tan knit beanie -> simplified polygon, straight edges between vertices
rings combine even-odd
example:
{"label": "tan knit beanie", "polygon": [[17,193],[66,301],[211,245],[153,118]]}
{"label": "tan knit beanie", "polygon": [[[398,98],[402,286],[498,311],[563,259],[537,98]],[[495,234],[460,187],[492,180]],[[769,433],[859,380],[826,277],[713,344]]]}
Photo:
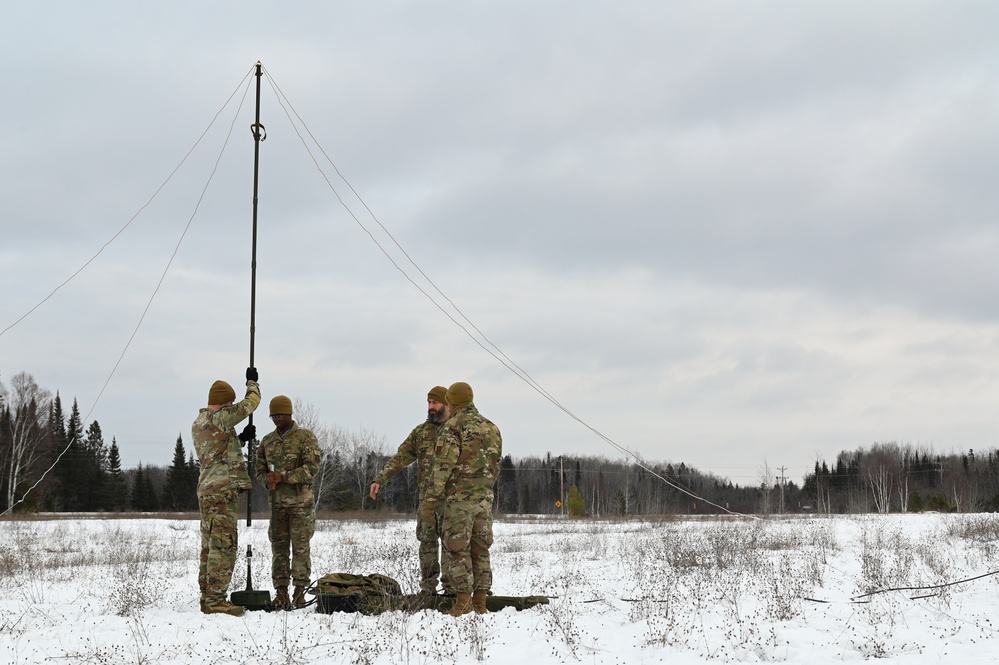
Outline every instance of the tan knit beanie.
{"label": "tan knit beanie", "polygon": [[473,392],[471,386],[464,382],[455,382],[447,390],[445,398],[447,404],[454,406],[460,406],[472,402],[473,398]]}
{"label": "tan knit beanie", "polygon": [[430,390],[427,397],[428,401],[432,400],[442,404],[446,404],[445,403],[447,388],[440,386],[436,386]]}
{"label": "tan knit beanie", "polygon": [[291,399],[282,395],[277,395],[270,402],[270,415],[291,415],[293,412]]}
{"label": "tan knit beanie", "polygon": [[235,400],[236,395],[234,389],[227,382],[220,380],[216,380],[211,387],[208,396],[208,404],[213,405],[224,404]]}

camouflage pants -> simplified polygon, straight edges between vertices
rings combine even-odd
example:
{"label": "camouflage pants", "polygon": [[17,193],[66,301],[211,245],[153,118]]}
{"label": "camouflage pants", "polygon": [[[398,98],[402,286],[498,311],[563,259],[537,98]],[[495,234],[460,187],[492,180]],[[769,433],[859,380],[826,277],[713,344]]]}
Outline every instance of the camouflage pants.
{"label": "camouflage pants", "polygon": [[237,556],[238,540],[237,526],[238,496],[235,492],[223,492],[218,494],[207,496],[198,496],[201,515],[201,544],[199,572],[199,583],[202,599],[210,603],[225,601]]}
{"label": "camouflage pants", "polygon": [[470,593],[474,590],[490,590],[492,582],[489,549],[493,541],[492,526],[492,499],[487,500],[448,502],[445,506],[443,520],[443,543],[446,555],[443,559],[442,570],[445,586],[457,593]]}
{"label": "camouflage pants", "polygon": [[[307,587],[311,581],[311,548],[310,543],[315,531],[315,513],[313,507],[279,507],[273,508],[268,534],[271,543],[272,561],[272,582],[275,588],[288,585],[290,579],[296,586]],[[289,549],[291,553],[289,562]]]}
{"label": "camouflage pants", "polygon": [[[444,513],[439,508],[435,514],[436,520],[425,520],[418,511],[416,521],[416,531],[419,544],[419,562],[421,578],[420,586],[422,591],[431,592],[436,592],[438,582],[441,572],[441,553],[440,549],[441,525]],[[451,592],[446,583],[444,589],[445,593]]]}

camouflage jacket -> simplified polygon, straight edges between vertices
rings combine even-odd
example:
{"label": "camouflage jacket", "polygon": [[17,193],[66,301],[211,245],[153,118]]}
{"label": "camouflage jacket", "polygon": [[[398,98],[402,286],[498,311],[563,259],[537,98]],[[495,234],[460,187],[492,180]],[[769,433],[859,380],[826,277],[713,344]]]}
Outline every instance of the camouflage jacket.
{"label": "camouflage jacket", "polygon": [[425,494],[430,478],[430,472],[432,468],[437,437],[442,425],[428,420],[415,427],[399,448],[395,455],[387,461],[373,482],[383,485],[413,462],[417,461],[417,478],[418,492],[421,499]]}
{"label": "camouflage jacket", "polygon": [[265,487],[271,464],[274,470],[282,474],[283,479],[271,494],[272,499],[277,507],[297,507],[312,508],[314,504],[313,482],[319,471],[321,454],[317,439],[310,430],[299,427],[297,423],[293,422],[291,428],[283,434],[276,430],[268,434],[260,441],[255,460],[255,474],[258,481]]}
{"label": "camouflage jacket", "polygon": [[502,452],[502,442],[499,430],[492,422],[482,416],[473,403],[455,408],[450,419],[443,424],[436,442],[434,465],[431,479],[425,499],[444,500],[450,501],[492,500]]}
{"label": "camouflage jacket", "polygon": [[213,496],[225,492],[237,492],[251,487],[241,443],[236,434],[235,425],[247,418],[259,405],[261,398],[258,383],[247,380],[245,398],[236,404],[221,407],[214,412],[207,408],[202,408],[192,426],[192,441],[200,463],[200,473],[198,487],[198,496]]}

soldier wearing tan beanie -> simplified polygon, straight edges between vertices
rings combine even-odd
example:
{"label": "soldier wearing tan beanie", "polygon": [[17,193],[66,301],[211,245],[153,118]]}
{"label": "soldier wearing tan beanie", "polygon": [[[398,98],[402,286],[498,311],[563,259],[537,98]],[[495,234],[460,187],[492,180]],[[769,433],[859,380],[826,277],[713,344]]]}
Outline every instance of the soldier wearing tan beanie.
{"label": "soldier wearing tan beanie", "polygon": [[421,510],[443,504],[443,517],[441,521],[441,538],[446,554],[443,558],[442,577],[453,590],[457,599],[447,613],[453,616],[474,612],[481,614],[487,613],[486,600],[492,586],[492,571],[489,550],[492,543],[492,504],[502,451],[502,437],[496,425],[481,415],[473,402],[473,390],[465,381],[451,384],[446,393],[447,418],[438,436],[432,475]]}
{"label": "soldier wearing tan beanie", "polygon": [[[419,500],[423,499],[424,490],[430,476],[437,436],[444,420],[447,388],[435,385],[427,394],[427,419],[412,430],[410,434],[399,447],[397,452],[383,467],[370,486],[369,495],[372,500],[376,500],[381,487],[413,462],[417,461],[417,480]],[[441,568],[440,553],[439,515],[423,516],[424,511],[418,511],[416,526],[419,549],[419,561],[421,577],[420,593],[424,595],[436,595]],[[450,589],[445,584],[444,593],[450,593]]]}
{"label": "soldier wearing tan beanie", "polygon": [[237,436],[235,426],[249,417],[261,401],[257,370],[252,367],[246,369],[246,397],[235,405],[235,391],[226,381],[216,380],[208,392],[208,406],[201,409],[192,426],[192,439],[201,467],[197,492],[201,514],[201,543],[199,577],[202,612],[240,616],[245,609],[228,602],[227,595],[237,552],[237,510],[239,493],[251,487],[241,446],[255,437],[255,427],[248,423]]}
{"label": "soldier wearing tan beanie", "polygon": [[[304,607],[306,603],[305,592],[311,581],[311,540],[315,531],[315,513],[314,478],[318,476],[321,454],[316,436],[309,430],[300,426],[292,419],[293,404],[289,396],[279,395],[270,400],[269,411],[276,430],[263,437],[257,450],[255,462],[255,474],[259,482],[270,490],[271,515],[268,533],[272,554],[272,582],[276,592],[273,608],[289,610]],[[294,595],[289,597],[288,590],[290,582],[294,582]]]}

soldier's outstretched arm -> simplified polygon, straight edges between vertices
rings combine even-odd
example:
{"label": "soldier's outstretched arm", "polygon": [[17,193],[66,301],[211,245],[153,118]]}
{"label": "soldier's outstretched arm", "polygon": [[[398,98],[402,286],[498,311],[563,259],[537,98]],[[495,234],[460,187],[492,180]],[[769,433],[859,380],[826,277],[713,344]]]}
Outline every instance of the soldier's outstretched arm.
{"label": "soldier's outstretched arm", "polygon": [[394,456],[387,461],[376,477],[375,481],[380,485],[387,483],[390,479],[394,477],[404,469],[418,459],[418,447],[419,439],[418,434],[419,428],[415,428],[400,446]]}

